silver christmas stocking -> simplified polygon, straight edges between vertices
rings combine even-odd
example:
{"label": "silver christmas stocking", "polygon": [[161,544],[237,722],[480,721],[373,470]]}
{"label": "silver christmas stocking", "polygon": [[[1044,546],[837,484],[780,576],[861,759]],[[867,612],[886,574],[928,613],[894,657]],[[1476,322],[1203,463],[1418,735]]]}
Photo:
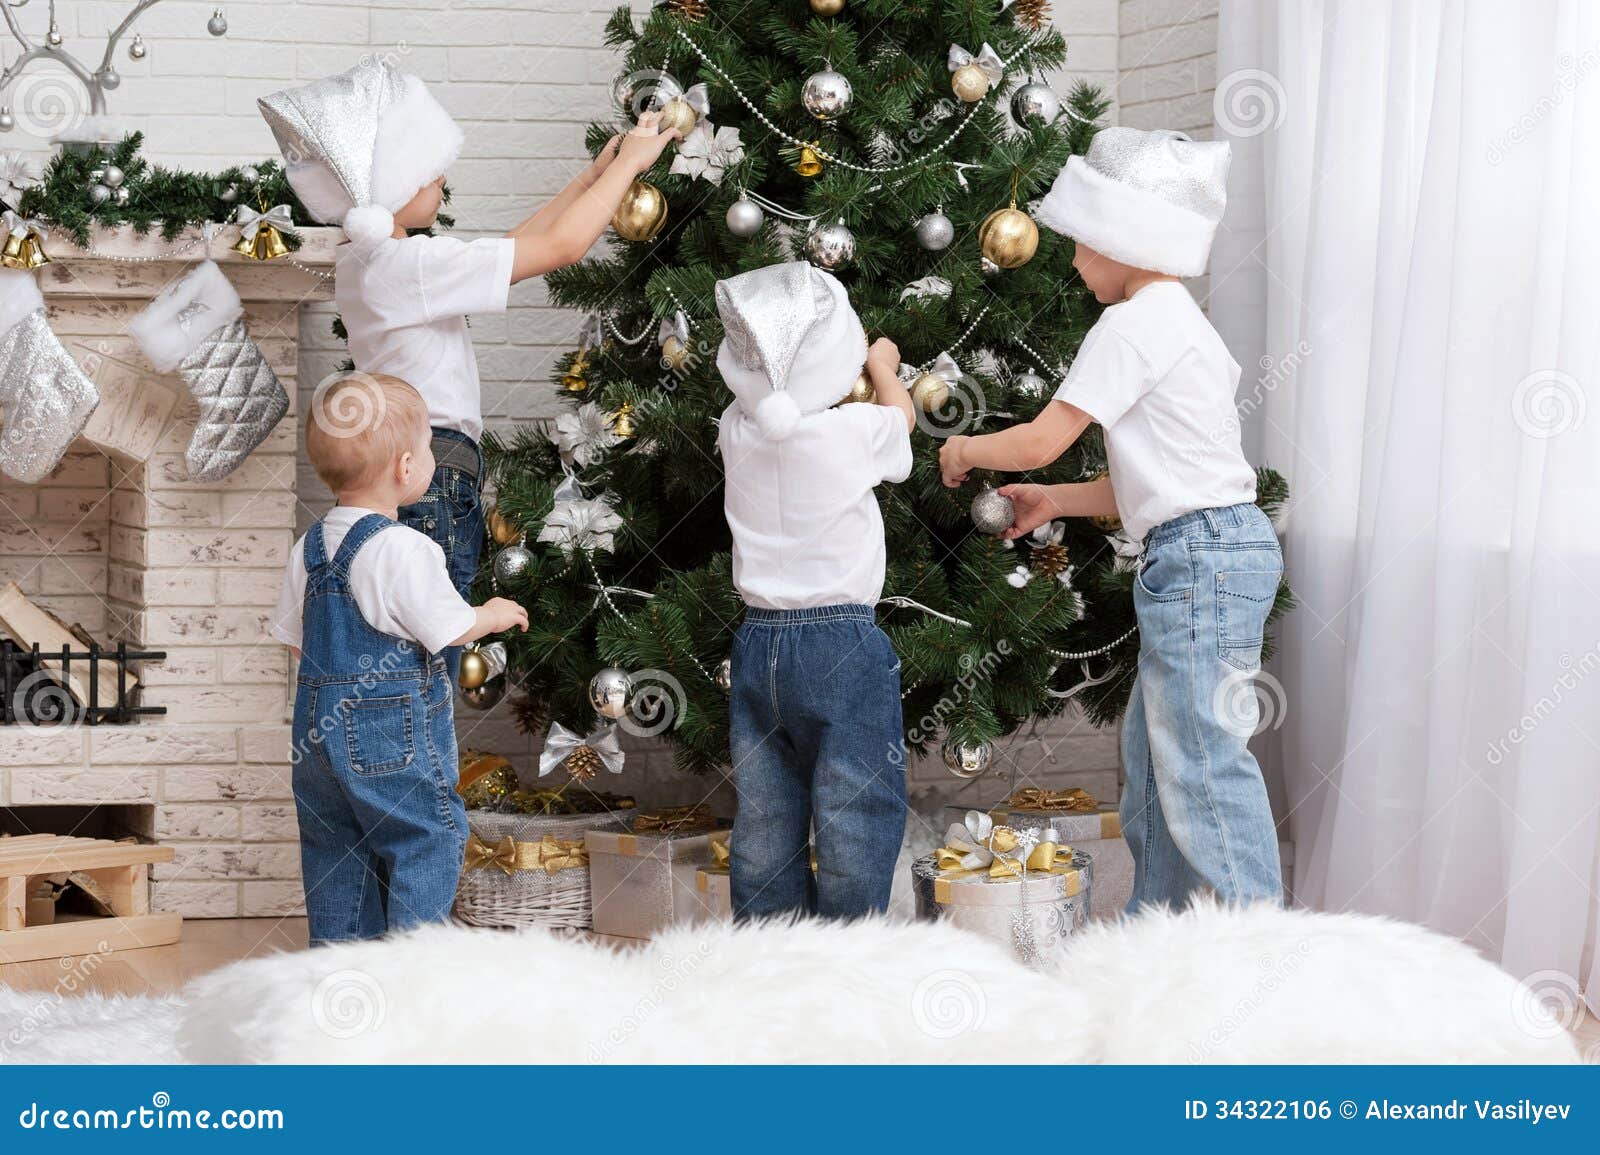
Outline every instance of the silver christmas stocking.
{"label": "silver christmas stocking", "polygon": [[101,400],[97,389],[81,370],[48,325],[42,296],[31,272],[0,269],[0,410],[3,414],[3,426],[0,430],[0,471],[22,482],[37,483],[55,468],[68,446],[81,432]]}
{"label": "silver christmas stocking", "polygon": [[185,456],[188,473],[193,480],[212,481],[228,476],[272,431],[289,410],[289,396],[245,326],[239,296],[215,263],[207,260],[167,290],[131,323],[130,329],[156,370],[177,373],[199,402],[199,416]]}

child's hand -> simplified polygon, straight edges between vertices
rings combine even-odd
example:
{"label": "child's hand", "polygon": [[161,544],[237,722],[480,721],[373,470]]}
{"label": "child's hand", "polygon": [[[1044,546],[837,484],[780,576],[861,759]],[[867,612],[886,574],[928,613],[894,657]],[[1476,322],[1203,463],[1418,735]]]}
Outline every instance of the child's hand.
{"label": "child's hand", "polygon": [[940,467],[943,484],[950,488],[956,488],[966,481],[972,467],[963,459],[964,444],[971,439],[963,435],[956,435],[946,439],[940,451]]}
{"label": "child's hand", "polygon": [[1048,494],[1048,487],[1030,483],[1018,483],[1000,487],[998,493],[1012,500],[1014,511],[1014,524],[999,535],[1005,539],[1016,539],[1061,515]]}
{"label": "child's hand", "polygon": [[901,362],[900,352],[896,343],[886,337],[881,337],[872,342],[867,358],[868,369],[875,365],[880,367],[892,375],[897,373]]}
{"label": "child's hand", "polygon": [[682,138],[682,134],[676,129],[661,131],[659,127],[660,112],[650,111],[641,116],[636,127],[623,136],[619,144],[618,159],[634,173],[643,173],[654,164],[668,143]]}
{"label": "child's hand", "polygon": [[496,633],[518,628],[523,632],[527,631],[529,624],[527,612],[523,606],[509,599],[497,597],[491,599],[479,608],[489,633]]}

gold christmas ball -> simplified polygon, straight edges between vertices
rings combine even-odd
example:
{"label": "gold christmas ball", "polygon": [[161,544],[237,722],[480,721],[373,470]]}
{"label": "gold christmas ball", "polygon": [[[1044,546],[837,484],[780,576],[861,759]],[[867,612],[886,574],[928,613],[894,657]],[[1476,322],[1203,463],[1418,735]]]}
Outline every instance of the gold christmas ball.
{"label": "gold christmas ball", "polygon": [[490,510],[488,518],[488,527],[493,540],[500,545],[509,545],[519,540],[521,534],[517,527],[495,507]]}
{"label": "gold christmas ball", "polygon": [[626,192],[612,220],[612,228],[625,240],[637,242],[651,240],[667,222],[668,206],[665,196],[655,186],[637,179]]}
{"label": "gold christmas ball", "polygon": [[471,690],[482,686],[488,679],[490,672],[488,663],[477,647],[470,647],[462,652],[458,679],[460,687],[464,690]]}
{"label": "gold christmas ball", "polygon": [[876,390],[867,372],[862,372],[857,377],[848,394],[841,400],[840,404],[857,403],[870,403],[876,400]]}
{"label": "gold christmas ball", "polygon": [[943,377],[931,372],[920,375],[914,382],[909,392],[915,405],[924,412],[932,412],[942,408],[949,396],[949,384]]}
{"label": "gold christmas ball", "polygon": [[990,83],[982,69],[975,64],[968,64],[962,66],[951,74],[951,85],[954,95],[963,102],[972,103],[983,99],[989,91]]}
{"label": "gold christmas ball", "polygon": [[661,131],[677,129],[686,137],[695,126],[698,120],[698,112],[681,97],[669,100],[661,110],[659,125]]}
{"label": "gold christmas ball", "polygon": [[810,0],[810,7],[813,12],[822,16],[833,16],[839,14],[845,8],[845,0]]}
{"label": "gold christmas ball", "polygon": [[1038,227],[1026,213],[1013,205],[988,215],[979,227],[980,246],[983,256],[1002,269],[1015,269],[1029,262],[1036,253],[1039,242]]}
{"label": "gold christmas ball", "polygon": [[673,370],[681,370],[690,357],[690,348],[674,335],[667,337],[661,346],[661,358],[664,365]]}

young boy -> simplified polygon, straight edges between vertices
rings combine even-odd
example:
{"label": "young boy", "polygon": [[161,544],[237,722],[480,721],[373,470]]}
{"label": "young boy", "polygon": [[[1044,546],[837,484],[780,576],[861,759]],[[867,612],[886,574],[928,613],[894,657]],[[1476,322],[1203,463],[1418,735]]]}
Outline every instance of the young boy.
{"label": "young boy", "polygon": [[[612,139],[595,160],[547,205],[502,237],[475,240],[407,235],[436,223],[447,172],[464,143],[461,130],[417,77],[399,73],[374,55],[343,74],[268,96],[258,103],[285,156],[288,180],[309,211],[323,222],[342,224],[350,240],[337,251],[334,296],[356,370],[393,375],[415,384],[427,403],[437,469],[426,491],[401,511],[401,521],[439,542],[458,592],[469,597],[484,537],[479,375],[467,321],[468,314],[504,313],[511,284],[579,261],[603,232],[629,186],[680,133],[657,131],[658,114],[648,112],[632,132]],[[454,676],[460,650],[446,655]]]}
{"label": "young boy", "polygon": [[[528,628],[525,610],[501,597],[473,609],[451,583],[440,545],[396,521],[398,507],[422,495],[435,471],[426,405],[417,391],[393,376],[354,374],[319,391],[307,429],[307,456],[340,502],[295,545],[270,631],[300,657],[294,717],[293,789],[301,837],[303,881],[312,943],[371,937],[448,917],[468,837],[464,809],[458,794],[452,687],[441,651],[512,627]],[[358,424],[341,419],[361,413]]]}
{"label": "young boy", "polygon": [[1141,646],[1139,672],[1123,727],[1124,790],[1120,820],[1137,865],[1131,911],[1146,903],[1180,904],[1203,885],[1228,902],[1281,901],[1282,887],[1274,823],[1261,773],[1223,701],[1239,691],[1259,666],[1264,626],[1283,569],[1274,529],[1255,503],[1255,474],[1241,453],[1234,400],[1240,369],[1178,278],[1202,274],[1224,205],[1229,145],[1191,141],[1180,134],[1110,127],[1096,135],[1085,158],[1072,157],[1037,212],[1037,220],[1077,241],[1074,265],[1106,310],[1090,331],[1054,399],[1034,421],[983,437],[951,437],[940,450],[944,483],[956,487],[972,469],[1028,471],[1053,461],[1095,420],[1104,428],[1110,478],[1081,485],[1004,487],[1017,509],[1013,538],[1055,517],[1118,513],[1128,536],[1145,544],[1134,596]]}
{"label": "young boy", "polygon": [[[875,624],[874,604],[881,597],[886,559],[883,524],[873,488],[884,481],[904,481],[911,468],[912,402],[897,376],[899,350],[882,338],[868,351],[864,331],[839,281],[804,261],[771,266],[718,282],[715,295],[726,333],[716,365],[736,399],[722,415],[718,439],[726,476],[725,513],[733,536],[733,580],[748,609],[734,639],[729,705],[731,746],[739,803],[732,836],[731,895],[736,920],[796,911],[850,919],[886,909],[904,826],[905,797],[899,663],[888,638]],[[865,361],[878,403],[835,405],[848,394]],[[813,829],[818,866],[813,879],[808,846]]]}

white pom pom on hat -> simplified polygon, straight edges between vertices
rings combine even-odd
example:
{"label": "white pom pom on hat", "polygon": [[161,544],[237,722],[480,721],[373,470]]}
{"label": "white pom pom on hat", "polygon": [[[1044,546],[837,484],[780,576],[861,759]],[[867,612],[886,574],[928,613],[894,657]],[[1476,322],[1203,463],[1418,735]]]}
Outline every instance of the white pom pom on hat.
{"label": "white pom pom on hat", "polygon": [[368,246],[392,236],[395,225],[393,214],[387,209],[377,205],[366,205],[350,209],[344,216],[342,226],[349,240],[359,246]]}
{"label": "white pom pom on hat", "polygon": [[756,407],[754,418],[764,437],[769,440],[780,441],[787,439],[792,433],[802,417],[801,409],[795,400],[785,391],[776,391],[763,398]]}

